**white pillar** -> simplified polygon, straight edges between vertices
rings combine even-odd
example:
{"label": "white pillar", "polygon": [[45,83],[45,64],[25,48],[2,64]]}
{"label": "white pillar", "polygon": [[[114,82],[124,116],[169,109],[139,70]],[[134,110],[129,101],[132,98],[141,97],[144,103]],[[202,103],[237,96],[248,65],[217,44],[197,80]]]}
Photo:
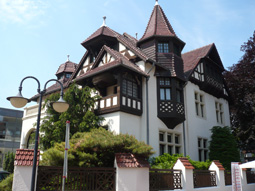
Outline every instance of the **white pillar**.
{"label": "white pillar", "polygon": [[209,168],[209,170],[217,171],[216,172],[216,179],[217,189],[222,190],[224,190],[225,186],[225,176],[224,172],[225,170],[221,163],[219,161],[215,160],[211,163],[211,164]]}
{"label": "white pillar", "polygon": [[134,155],[130,154],[116,154],[114,166],[116,167],[116,191],[148,191],[149,189],[149,165],[147,161],[142,161],[134,157]]}
{"label": "white pillar", "polygon": [[174,169],[178,170],[182,170],[182,190],[189,191],[193,191],[194,189],[193,171],[194,168],[188,160],[187,158],[179,158],[175,164],[173,168]]}

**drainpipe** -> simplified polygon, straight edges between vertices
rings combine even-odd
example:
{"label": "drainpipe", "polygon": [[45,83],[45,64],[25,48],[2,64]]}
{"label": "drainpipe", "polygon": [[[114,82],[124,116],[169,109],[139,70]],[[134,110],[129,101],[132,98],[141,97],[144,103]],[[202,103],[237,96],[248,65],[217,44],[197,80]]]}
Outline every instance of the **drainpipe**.
{"label": "drainpipe", "polygon": [[[184,155],[186,158],[187,153],[186,152],[186,129],[185,122],[187,119],[187,117],[188,116],[184,115],[186,116],[186,118],[185,116],[186,120],[183,122],[183,137],[184,151]],[[187,104],[186,97],[186,89],[184,93],[184,88],[187,84],[187,82],[185,82],[184,86],[183,84],[184,99],[185,115],[186,114],[188,113],[187,112],[187,107],[185,107],[185,100],[186,102]]]}
{"label": "drainpipe", "polygon": [[[147,143],[149,146],[149,108],[148,93],[148,83],[150,76],[146,77],[146,119],[147,135]],[[149,71],[147,73],[148,75],[155,66],[155,63],[153,61],[153,64]]]}

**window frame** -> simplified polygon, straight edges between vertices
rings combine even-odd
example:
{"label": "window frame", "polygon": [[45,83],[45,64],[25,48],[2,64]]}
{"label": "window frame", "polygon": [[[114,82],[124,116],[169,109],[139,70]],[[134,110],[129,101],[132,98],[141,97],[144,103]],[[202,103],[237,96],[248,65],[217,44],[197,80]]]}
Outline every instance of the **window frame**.
{"label": "window frame", "polygon": [[195,91],[194,93],[194,97],[195,105],[196,116],[203,118],[206,118],[205,105],[205,98],[204,94],[198,93],[200,92]]}
{"label": "window frame", "polygon": [[217,101],[215,101],[215,105],[216,119],[217,123],[218,123],[222,125],[224,124],[224,111],[223,104],[221,102]]}
{"label": "window frame", "polygon": [[[180,154],[181,152],[182,147],[182,143],[181,134],[179,133],[166,130],[159,130],[159,155],[161,155],[165,153],[174,154]],[[163,135],[163,142],[160,138],[160,135]],[[176,137],[178,137],[178,143],[176,143]],[[170,141],[169,140],[169,136],[171,136]],[[162,151],[163,149],[164,151],[164,152]]]}
{"label": "window frame", "polygon": [[158,42],[157,47],[157,52],[160,53],[164,53],[162,54],[166,53],[170,53],[170,49],[169,42]]}
{"label": "window frame", "polygon": [[197,141],[198,145],[197,144],[198,148],[198,160],[201,161],[207,161],[205,160],[209,159],[209,147],[208,143],[209,143],[207,138],[198,137]]}
{"label": "window frame", "polygon": [[123,77],[122,81],[121,90],[122,94],[128,97],[130,97],[136,99],[140,99],[140,88],[141,90],[139,83],[135,77],[133,75],[129,74],[129,75]]}

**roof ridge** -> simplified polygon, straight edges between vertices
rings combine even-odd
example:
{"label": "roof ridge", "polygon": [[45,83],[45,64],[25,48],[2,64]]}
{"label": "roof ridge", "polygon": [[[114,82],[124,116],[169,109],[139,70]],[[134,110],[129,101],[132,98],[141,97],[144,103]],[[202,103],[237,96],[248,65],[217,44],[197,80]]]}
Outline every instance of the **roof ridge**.
{"label": "roof ridge", "polygon": [[194,49],[184,53],[182,55],[193,52],[206,47],[211,46],[215,43],[211,43],[211,44],[206,45],[199,48]]}

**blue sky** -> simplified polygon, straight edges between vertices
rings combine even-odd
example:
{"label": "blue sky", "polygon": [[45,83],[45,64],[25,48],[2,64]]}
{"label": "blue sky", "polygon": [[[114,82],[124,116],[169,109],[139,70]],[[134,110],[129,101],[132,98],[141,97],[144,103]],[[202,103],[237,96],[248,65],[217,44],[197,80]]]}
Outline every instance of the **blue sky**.
{"label": "blue sky", "polygon": [[[6,99],[6,97],[17,94],[20,81],[25,77],[29,75],[35,76],[41,83],[41,89],[47,80],[54,78],[59,65],[65,62],[69,53],[70,60],[78,64],[86,50],[79,44],[100,27],[103,21],[102,17],[107,16],[106,25],[120,34],[126,32],[134,36],[138,32],[138,39],[143,35],[153,8],[155,4],[155,0],[95,0],[91,1],[87,0],[0,0],[0,60],[1,68],[0,72],[1,76],[0,85],[0,107],[9,108],[13,108]],[[186,43],[183,53],[206,45],[214,42],[226,69],[236,63],[237,63],[243,54],[240,50],[240,46],[251,37],[255,29],[255,0],[249,0],[163,0],[159,0],[159,3],[163,9],[178,37]],[[30,79],[23,82],[23,96],[28,98],[36,94],[37,86],[36,82]]]}

